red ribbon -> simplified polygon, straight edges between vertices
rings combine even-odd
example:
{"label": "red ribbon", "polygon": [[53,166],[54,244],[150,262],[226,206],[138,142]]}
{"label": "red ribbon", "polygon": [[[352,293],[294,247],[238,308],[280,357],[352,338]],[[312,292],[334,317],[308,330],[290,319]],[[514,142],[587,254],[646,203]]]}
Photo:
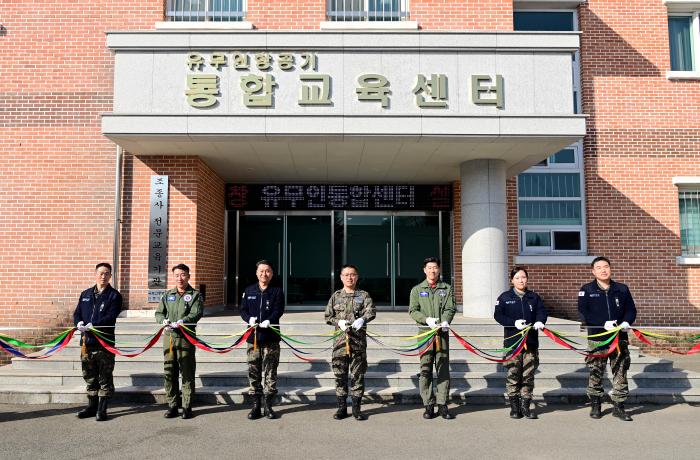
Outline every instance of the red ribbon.
{"label": "red ribbon", "polygon": [[134,353],[126,353],[122,352],[118,349],[105,341],[96,334],[94,334],[95,337],[103,347],[112,353],[119,356],[128,357],[134,357],[138,356],[146,351],[152,347],[156,343],[163,333],[164,327],[162,327],[152,338],[141,351]]}
{"label": "red ribbon", "polygon": [[[700,343],[698,343],[689,350],[685,352],[680,352],[667,347],[659,347],[672,353],[680,355],[691,355],[700,352]],[[649,340],[642,332],[636,329],[632,329],[633,332],[638,339],[644,343],[653,346],[657,346]]]}
{"label": "red ribbon", "polygon": [[503,363],[511,361],[517,357],[525,349],[525,345],[527,336],[524,335],[519,345],[509,357],[501,359],[492,357],[484,352],[477,351],[476,348],[458,334],[453,330],[451,329],[452,334],[463,347],[472,353],[483,358],[493,362],[499,363]]}

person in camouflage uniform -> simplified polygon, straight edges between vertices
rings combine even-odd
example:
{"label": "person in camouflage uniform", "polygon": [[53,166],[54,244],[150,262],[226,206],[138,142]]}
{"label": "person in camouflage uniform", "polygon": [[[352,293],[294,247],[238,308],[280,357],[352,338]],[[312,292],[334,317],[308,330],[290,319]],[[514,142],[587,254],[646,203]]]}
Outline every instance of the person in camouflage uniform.
{"label": "person in camouflage uniform", "polygon": [[[611,395],[614,407],[612,415],[624,421],[632,421],[631,416],[625,411],[624,404],[629,394],[627,374],[631,362],[628,346],[628,330],[636,318],[636,307],[629,289],[625,284],[613,281],[611,277],[611,263],[606,257],[596,257],[591,264],[594,280],[582,286],[578,294],[578,310],[584,325],[588,325],[588,335],[594,335],[608,332],[613,333],[619,324],[618,349],[606,358],[587,357],[586,362],[590,372],[587,393],[591,401],[590,417],[596,419],[602,418],[601,403],[604,395],[603,382],[607,362],[609,359],[613,376],[613,389]],[[589,341],[592,353],[606,353],[607,347],[596,350],[596,342]],[[610,334],[594,337],[598,343],[610,338]]]}
{"label": "person in camouflage uniform", "polygon": [[[538,345],[539,347],[538,331],[543,329],[547,319],[547,313],[542,300],[538,294],[527,288],[528,276],[527,270],[521,267],[514,267],[510,273],[510,278],[513,288],[502,293],[498,298],[494,311],[494,319],[504,327],[504,348],[514,347],[521,337],[517,332],[525,329],[529,324],[533,327],[528,331],[525,346],[517,357],[505,363],[507,371],[506,384],[506,391],[511,407],[510,417],[518,419],[524,416],[529,419],[536,419],[537,415],[530,408],[534,386],[534,376],[539,364]],[[516,349],[512,348],[510,354]]]}
{"label": "person in camouflage uniform", "polygon": [[[437,401],[439,408],[439,414],[445,419],[455,418],[448,410],[448,402],[450,383],[449,354],[449,325],[452,321],[456,312],[453,290],[450,285],[440,280],[440,274],[441,270],[440,261],[437,257],[427,257],[423,263],[423,270],[426,276],[425,280],[412,288],[409,303],[409,315],[421,326],[427,326],[431,329],[440,328],[430,349],[420,357],[421,366],[419,384],[420,393],[425,407],[424,418],[431,419],[435,417],[434,406]],[[436,392],[433,389],[433,364],[437,374]],[[419,332],[425,332],[427,328],[421,327]]]}
{"label": "person in camouflage uniform", "polygon": [[95,285],[81,293],[73,317],[75,325],[81,333],[81,360],[82,374],[87,386],[88,406],[76,414],[80,418],[96,417],[97,422],[107,420],[107,405],[114,392],[113,373],[115,362],[115,356],[100,344],[90,329],[94,328],[100,332],[102,338],[113,343],[115,335],[114,326],[122,308],[122,295],[109,284],[112,274],[112,266],[108,263],[98,263],[95,268]]}
{"label": "person in camouflage uniform", "polygon": [[351,380],[352,414],[355,419],[362,420],[366,418],[361,411],[361,402],[364,392],[364,378],[367,368],[367,357],[366,353],[367,343],[365,325],[375,318],[376,314],[375,307],[368,292],[356,288],[359,276],[358,268],[353,265],[343,265],[340,274],[343,288],[333,293],[325,309],[325,319],[327,324],[333,325],[345,332],[338,337],[334,344],[332,356],[332,367],[336,382],[337,410],[333,417],[338,420],[345,418],[347,413],[348,380]]}
{"label": "person in camouflage uniform", "polygon": [[256,263],[256,275],[259,282],[249,286],[244,291],[240,307],[241,318],[251,327],[256,326],[253,333],[247,338],[247,358],[249,369],[250,394],[253,398],[254,404],[247,417],[252,420],[257,419],[262,415],[261,408],[262,402],[264,415],[269,419],[276,419],[276,414],[272,408],[273,400],[277,392],[277,371],[280,355],[280,335],[269,329],[271,325],[278,327],[285,308],[283,291],[281,287],[269,286],[273,276],[273,268],[271,263],[265,259]]}
{"label": "person in camouflage uniform", "polygon": [[184,264],[178,264],[171,269],[176,283],[176,287],[164,293],[155,314],[156,322],[166,327],[163,336],[164,368],[164,385],[169,407],[163,417],[172,419],[178,415],[179,391],[179,374],[182,374],[182,405],[183,409],[182,418],[187,419],[192,417],[192,401],[195,390],[195,372],[196,368],[195,347],[182,334],[178,329],[185,324],[190,330],[195,330],[197,322],[201,319],[203,312],[203,300],[200,292],[189,285],[190,273],[189,267]]}

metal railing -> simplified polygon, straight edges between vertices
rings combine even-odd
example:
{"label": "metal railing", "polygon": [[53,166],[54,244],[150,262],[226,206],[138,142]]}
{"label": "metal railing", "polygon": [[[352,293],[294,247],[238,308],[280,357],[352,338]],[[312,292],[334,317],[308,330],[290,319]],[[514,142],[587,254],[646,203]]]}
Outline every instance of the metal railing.
{"label": "metal railing", "polygon": [[409,19],[408,0],[327,0],[327,17],[329,21],[344,21],[348,22],[359,21],[404,21]]}
{"label": "metal railing", "polygon": [[167,0],[166,9],[166,18],[168,21],[191,22],[222,22],[243,21],[246,14],[246,0]]}

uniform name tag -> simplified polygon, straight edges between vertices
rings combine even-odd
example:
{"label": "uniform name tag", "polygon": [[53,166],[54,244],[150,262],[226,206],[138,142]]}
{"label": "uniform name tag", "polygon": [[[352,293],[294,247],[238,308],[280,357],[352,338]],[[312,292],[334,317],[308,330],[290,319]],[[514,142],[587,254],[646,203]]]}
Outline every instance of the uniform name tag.
{"label": "uniform name tag", "polygon": [[588,297],[600,297],[600,294],[596,293],[592,293],[588,295],[590,296]]}
{"label": "uniform name tag", "polygon": [[509,300],[511,301],[507,301],[504,303],[509,304],[514,304],[517,302],[513,300]]}
{"label": "uniform name tag", "polygon": [[364,303],[363,302],[363,298],[358,296],[354,298],[355,303],[360,304]]}
{"label": "uniform name tag", "polygon": [[88,302],[91,300],[88,298],[82,298],[81,301],[84,302]]}
{"label": "uniform name tag", "polygon": [[426,297],[429,296],[429,293],[424,291],[423,291],[418,294],[422,297]]}
{"label": "uniform name tag", "polygon": [[170,295],[167,297],[167,301],[176,301],[176,296],[174,295]]}
{"label": "uniform name tag", "polygon": [[254,300],[258,297],[256,296],[248,296],[248,299],[250,300]]}

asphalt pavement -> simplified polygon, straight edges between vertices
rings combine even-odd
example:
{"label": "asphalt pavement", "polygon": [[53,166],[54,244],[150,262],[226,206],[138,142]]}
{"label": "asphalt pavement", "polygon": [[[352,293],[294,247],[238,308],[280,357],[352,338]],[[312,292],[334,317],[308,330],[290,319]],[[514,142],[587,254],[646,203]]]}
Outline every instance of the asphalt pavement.
{"label": "asphalt pavement", "polygon": [[246,417],[249,408],[238,405],[196,406],[194,419],[163,419],[164,407],[159,405],[110,407],[110,421],[97,423],[94,419],[79,420],[74,416],[79,407],[62,405],[0,405],[0,458],[13,460],[45,458],[58,459],[165,459],[346,459],[509,459],[554,458],[561,460],[601,458],[612,459],[700,459],[700,406],[691,404],[635,406],[629,408],[634,422],[623,422],[611,416],[611,405],[604,405],[604,417],[600,420],[590,420],[586,406],[547,406],[538,408],[540,420],[511,420],[505,407],[463,405],[454,407],[455,420],[422,420],[422,408],[417,406],[368,404],[363,407],[369,418],[361,422],[350,418],[339,422],[332,419],[334,408],[326,405],[283,405],[278,407],[279,419],[249,421]]}

